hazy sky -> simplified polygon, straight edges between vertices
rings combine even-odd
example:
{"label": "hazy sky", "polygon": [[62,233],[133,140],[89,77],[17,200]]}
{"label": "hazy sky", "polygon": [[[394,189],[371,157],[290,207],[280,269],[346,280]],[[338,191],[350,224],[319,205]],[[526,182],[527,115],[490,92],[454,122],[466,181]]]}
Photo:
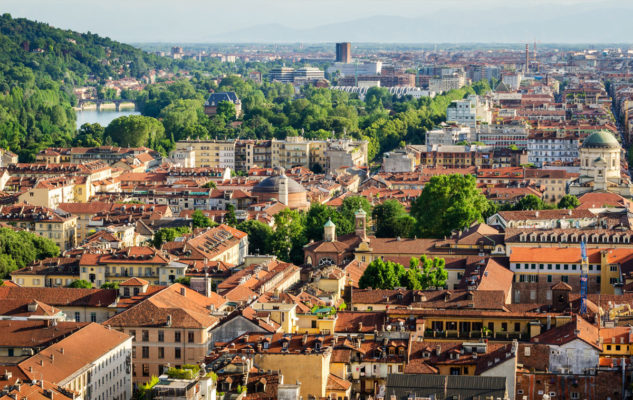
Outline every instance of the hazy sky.
{"label": "hazy sky", "polygon": [[[573,41],[570,31],[576,29],[580,35],[593,28],[573,19],[576,14],[590,15],[596,11],[604,15],[622,15],[623,8],[628,16],[633,9],[633,2],[626,0],[98,0],[0,0],[0,11],[10,13],[15,17],[25,17],[50,23],[55,26],[84,32],[89,31],[127,42],[206,42],[222,36],[229,32],[238,31],[260,25],[279,25],[297,30],[379,16],[391,16],[413,18],[432,18],[445,24],[446,30],[457,29],[464,23],[471,24],[478,19],[489,28],[497,23],[506,23],[499,29],[510,30],[508,22],[517,21],[525,24],[538,19],[547,19],[550,25],[561,25],[557,28],[562,32],[560,38],[552,36],[549,41]],[[612,40],[619,35],[609,35],[610,22],[600,20],[594,28],[595,42]],[[473,40],[494,40],[494,37],[473,35]],[[633,30],[630,37],[622,37],[623,42],[633,41]],[[535,23],[533,35],[538,36],[539,26]],[[368,42],[380,39],[369,37]]]}

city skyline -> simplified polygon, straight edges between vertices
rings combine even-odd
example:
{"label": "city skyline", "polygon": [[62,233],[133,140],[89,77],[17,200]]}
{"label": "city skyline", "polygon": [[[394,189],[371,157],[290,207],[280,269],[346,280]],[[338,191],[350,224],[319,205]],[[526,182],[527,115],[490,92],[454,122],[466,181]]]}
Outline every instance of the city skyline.
{"label": "city skyline", "polygon": [[[2,10],[15,16],[34,19],[67,29],[96,33],[129,43],[156,42],[188,43],[235,42],[330,42],[345,40],[357,42],[446,43],[487,42],[510,43],[538,41],[552,43],[626,43],[633,34],[633,28],[625,21],[633,5],[610,0],[599,1],[567,0],[554,2],[536,1],[528,3],[493,0],[480,1],[475,5],[461,0],[420,2],[409,0],[388,1],[380,0],[338,2],[333,0],[281,0],[269,1],[241,0],[225,4],[213,4],[197,0],[186,0],[176,3],[170,0],[160,0],[150,3],[145,0],[130,2],[114,0],[104,4],[82,2],[75,0],[63,0],[53,3],[41,0],[6,0]],[[64,5],[64,13],[59,13],[60,4]]]}

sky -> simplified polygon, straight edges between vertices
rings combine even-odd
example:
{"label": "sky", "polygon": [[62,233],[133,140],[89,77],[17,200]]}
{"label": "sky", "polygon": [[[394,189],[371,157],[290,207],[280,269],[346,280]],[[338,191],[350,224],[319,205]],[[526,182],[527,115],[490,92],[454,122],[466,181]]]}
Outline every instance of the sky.
{"label": "sky", "polygon": [[[217,41],[261,41],[268,38],[277,41],[324,41],[337,40],[336,35],[348,35],[354,39],[370,42],[408,41],[412,42],[457,41],[476,41],[480,42],[536,40],[550,42],[611,42],[633,42],[633,28],[625,17],[633,10],[633,2],[626,0],[223,0],[0,0],[0,11],[48,23],[61,28],[85,32],[89,31],[128,43],[153,42],[188,43],[201,43]],[[389,16],[382,32],[368,27]]]}

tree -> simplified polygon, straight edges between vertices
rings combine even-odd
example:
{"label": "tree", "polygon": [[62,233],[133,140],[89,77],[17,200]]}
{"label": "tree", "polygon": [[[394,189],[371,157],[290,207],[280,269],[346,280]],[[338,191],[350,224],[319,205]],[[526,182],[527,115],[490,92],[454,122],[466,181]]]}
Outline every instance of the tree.
{"label": "tree", "polygon": [[157,248],[160,249],[163,244],[169,242],[174,241],[178,237],[179,237],[191,232],[189,228],[185,226],[181,227],[173,228],[161,228],[155,232],[154,237],[152,241],[152,245]]}
{"label": "tree", "polygon": [[236,228],[248,234],[249,248],[249,254],[271,254],[272,250],[271,245],[272,238],[274,233],[271,227],[257,220],[246,220],[238,225]]}
{"label": "tree", "polygon": [[560,200],[558,204],[558,208],[561,209],[572,209],[577,208],[580,204],[580,203],[577,197],[573,195],[564,195]]}
{"label": "tree", "polygon": [[347,219],[355,223],[355,213],[361,209],[369,216],[373,215],[372,214],[372,207],[366,197],[360,196],[348,196],[343,199],[342,205],[340,209],[341,214]]}
{"label": "tree", "polygon": [[113,142],[124,147],[136,147],[147,146],[151,144],[156,143],[163,138],[164,132],[164,128],[161,122],[153,118],[139,115],[131,115],[117,118],[112,121],[105,130],[104,136],[112,138]]}
{"label": "tree", "polygon": [[235,119],[236,117],[236,110],[235,106],[232,102],[226,101],[221,101],[218,105],[216,111],[217,111],[217,115],[222,116],[227,121],[231,121]]}
{"label": "tree", "polygon": [[362,289],[370,288],[375,289],[393,289],[400,286],[401,278],[406,272],[403,266],[397,263],[390,261],[385,261],[380,258],[375,258],[368,266],[359,280],[359,287]]}
{"label": "tree", "polygon": [[374,207],[372,215],[375,221],[375,231],[376,237],[409,237],[413,233],[413,229],[415,225],[415,219],[407,215],[403,205],[398,200],[390,199]]}
{"label": "tree", "polygon": [[59,255],[59,248],[51,240],[32,233],[27,231],[21,231],[17,232],[8,228],[0,228],[0,278],[7,277],[13,271],[27,266],[35,261],[50,257],[55,257]]}
{"label": "tree", "polygon": [[237,221],[235,213],[235,206],[230,203],[226,205],[226,212],[224,218],[224,222],[228,225],[234,227],[237,225]]}
{"label": "tree", "polygon": [[70,288],[75,288],[90,289],[92,288],[92,284],[89,282],[85,280],[76,280],[74,281],[67,286]]}
{"label": "tree", "polygon": [[471,175],[452,174],[446,175],[433,176],[425,186],[420,196],[412,203],[411,214],[417,221],[416,233],[423,237],[440,237],[449,235],[453,230],[467,228],[474,222],[483,221],[483,216],[490,206],[488,201],[476,186],[476,178]]}
{"label": "tree", "polygon": [[101,285],[101,289],[119,289],[119,283],[117,282],[107,282]]}
{"label": "tree", "polygon": [[181,284],[188,287],[190,286],[191,278],[190,276],[184,276],[186,277],[181,277],[177,278],[174,282],[175,283]]}
{"label": "tree", "polygon": [[336,232],[338,236],[353,232],[354,227],[353,220],[346,218],[346,216],[336,211],[335,209],[323,204],[317,203],[312,203],[305,218],[305,233],[307,240],[323,240],[324,226],[330,219],[336,226]]}
{"label": "tree", "polygon": [[445,269],[445,260],[442,258],[430,258],[423,254],[420,258],[412,257],[410,261],[409,271],[413,270],[416,271],[416,276],[420,285],[418,286],[423,290],[432,287],[437,288],[441,288],[445,286],[449,275]]}
{"label": "tree", "polygon": [[515,205],[514,209],[519,211],[524,210],[540,210],[544,208],[544,204],[542,200],[538,197],[532,194],[528,194],[520,199]]}
{"label": "tree", "polygon": [[201,187],[206,188],[216,189],[217,187],[216,183],[213,181],[209,181],[206,183]]}
{"label": "tree", "polygon": [[303,263],[303,246],[309,242],[305,233],[305,214],[286,208],[275,215],[275,231],[271,243],[272,252],[282,261],[291,262],[300,265]]}
{"label": "tree", "polygon": [[197,210],[192,213],[192,223],[194,228],[203,228],[216,226],[217,224],[210,219],[210,218],[203,214],[201,210]]}

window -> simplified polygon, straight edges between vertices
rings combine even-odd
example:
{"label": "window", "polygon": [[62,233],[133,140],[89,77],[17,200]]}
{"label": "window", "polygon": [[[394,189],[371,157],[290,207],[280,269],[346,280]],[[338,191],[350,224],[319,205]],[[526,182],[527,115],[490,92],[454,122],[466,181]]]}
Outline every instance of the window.
{"label": "window", "polygon": [[556,270],[560,270],[560,264],[556,264]]}
{"label": "window", "polygon": [[606,348],[609,352],[611,349],[611,345],[606,345]]}
{"label": "window", "polygon": [[615,265],[611,265],[610,267],[610,271],[612,272],[616,272],[618,271],[618,267]]}
{"label": "window", "polygon": [[616,345],[615,348],[616,351],[620,351],[621,350],[621,346],[620,345]]}
{"label": "window", "polygon": [[506,322],[502,322],[501,325],[501,329],[504,333],[505,332],[508,330],[508,323]]}
{"label": "window", "polygon": [[174,342],[178,342],[177,343],[181,341],[181,332],[174,332]]}
{"label": "window", "polygon": [[163,359],[164,357],[164,347],[158,347],[158,357],[159,359]]}
{"label": "window", "polygon": [[91,322],[97,322],[96,312],[91,312],[90,317]]}
{"label": "window", "polygon": [[194,341],[194,333],[193,331],[189,331],[188,334],[188,341],[189,343],[193,343]]}
{"label": "window", "polygon": [[75,312],[75,322],[80,322],[80,312]]}
{"label": "window", "polygon": [[142,364],[142,373],[144,377],[148,377],[149,375],[149,365],[147,364]]}
{"label": "window", "polygon": [[174,351],[175,351],[174,354],[174,358],[179,359],[181,358],[181,348],[175,348]]}
{"label": "window", "polygon": [[577,392],[571,392],[571,399],[579,399],[579,393]]}
{"label": "window", "polygon": [[158,332],[158,342],[164,342],[164,331],[160,330]]}
{"label": "window", "polygon": [[565,269],[563,270],[568,270],[569,266],[568,264],[564,264],[563,268]]}
{"label": "window", "polygon": [[618,278],[610,278],[610,284],[614,284],[618,282]]}
{"label": "window", "polygon": [[132,349],[132,358],[136,358],[137,356],[136,346],[133,346]]}
{"label": "window", "polygon": [[547,275],[547,282],[552,282],[552,275]]}
{"label": "window", "polygon": [[129,330],[129,335],[133,337],[133,341],[136,341],[136,331],[134,330]]}
{"label": "window", "polygon": [[562,276],[561,277],[561,281],[567,283],[568,281],[568,276],[564,275]]}
{"label": "window", "polygon": [[514,325],[514,330],[515,332],[519,332],[521,331],[520,324],[519,322],[515,322]]}
{"label": "window", "polygon": [[149,331],[147,330],[143,330],[142,333],[142,341],[146,342],[149,341]]}
{"label": "window", "polygon": [[149,347],[147,346],[143,346],[142,349],[142,358],[149,358]]}

